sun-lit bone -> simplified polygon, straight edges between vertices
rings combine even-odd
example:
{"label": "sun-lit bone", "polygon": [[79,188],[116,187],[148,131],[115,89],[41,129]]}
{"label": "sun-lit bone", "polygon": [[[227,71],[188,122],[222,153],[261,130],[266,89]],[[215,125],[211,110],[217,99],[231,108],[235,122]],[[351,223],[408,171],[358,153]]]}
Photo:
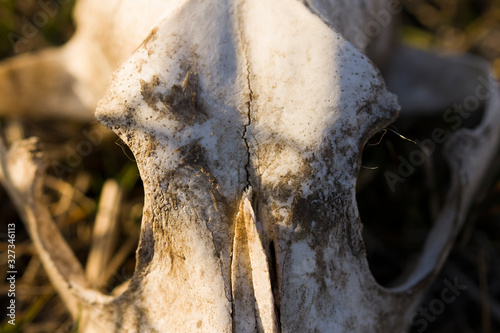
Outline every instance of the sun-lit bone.
{"label": "sun-lit bone", "polygon": [[[355,32],[372,19],[367,13],[387,7],[385,1],[263,1],[149,1],[147,7],[140,1],[103,2],[81,0],[76,8],[77,34],[62,48],[8,60],[0,66],[0,111],[3,116],[15,111],[17,99],[24,99],[20,112],[42,116],[57,116],[90,119],[99,100],[96,117],[119,135],[133,151],[145,186],[145,202],[136,271],[126,290],[119,297],[106,296],[90,288],[83,271],[55,227],[45,207],[39,203],[43,171],[38,144],[32,140],[1,150],[2,180],[29,229],[40,257],[82,332],[314,332],[398,332],[405,329],[410,314],[442,264],[470,206],[474,194],[498,146],[500,131],[499,90],[482,64],[464,59],[453,66],[473,66],[488,82],[491,93],[482,123],[474,130],[459,130],[449,141],[447,153],[452,173],[450,194],[412,274],[391,290],[378,285],[368,269],[355,197],[362,148],[367,139],[396,119],[399,107],[396,96],[387,91],[383,78],[367,56],[391,58],[390,49],[370,53],[373,48],[358,42]],[[390,85],[407,76],[397,66],[401,60],[420,61],[408,52],[397,53],[395,59],[384,61]],[[30,177],[19,177],[20,165],[27,167]],[[51,64],[51,75],[41,71],[43,64]],[[410,97],[399,91],[404,103]],[[62,76],[67,84],[57,84]]]}

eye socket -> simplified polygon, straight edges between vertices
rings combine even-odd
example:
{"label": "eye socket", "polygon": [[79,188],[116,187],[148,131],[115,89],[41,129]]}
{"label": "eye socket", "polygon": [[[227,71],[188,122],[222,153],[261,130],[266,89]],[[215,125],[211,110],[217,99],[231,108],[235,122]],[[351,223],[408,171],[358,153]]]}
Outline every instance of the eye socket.
{"label": "eye socket", "polygon": [[371,271],[378,283],[386,287],[395,287],[409,273],[420,254],[428,234],[437,216],[447,190],[448,178],[448,170],[442,156],[442,146],[436,145],[431,152],[432,146],[425,141],[426,133],[417,121],[415,126],[405,126],[404,122],[398,121],[392,126],[374,135],[365,145],[362,155],[362,164],[357,182],[357,203],[361,221],[363,225],[363,237],[366,247],[368,263]]}

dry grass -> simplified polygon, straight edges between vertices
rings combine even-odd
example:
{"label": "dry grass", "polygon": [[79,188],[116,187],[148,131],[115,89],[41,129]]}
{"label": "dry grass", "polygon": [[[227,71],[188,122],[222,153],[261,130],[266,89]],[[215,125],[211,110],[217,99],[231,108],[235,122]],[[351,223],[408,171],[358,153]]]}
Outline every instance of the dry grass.
{"label": "dry grass", "polygon": [[[98,124],[85,125],[61,122],[39,122],[3,120],[1,124],[8,141],[35,135],[41,137],[54,164],[46,185],[46,201],[61,231],[85,267],[91,247],[104,247],[109,256],[105,261],[110,269],[101,276],[92,277],[103,290],[109,291],[127,281],[134,269],[134,251],[137,241],[143,198],[142,186],[135,163],[129,159],[132,155],[124,145],[117,145],[117,137]],[[414,146],[389,132],[377,147],[365,153],[364,165],[379,165],[379,171],[367,169],[363,177],[365,184],[358,195],[362,217],[367,227],[366,237],[371,267],[380,282],[388,284],[404,269],[406,261],[417,253],[420,248],[446,188],[446,169],[438,159],[433,165],[421,168],[395,193],[389,191],[380,172],[385,167],[390,167],[389,162],[395,152],[405,154]],[[425,332],[500,332],[500,316],[498,306],[500,297],[500,176],[492,171],[495,177],[478,198],[467,223],[442,273],[435,282],[423,304],[429,304],[443,289],[443,281],[457,277],[467,285],[469,289],[431,322]],[[426,1],[406,0],[407,10],[403,18],[402,36],[407,42],[422,48],[432,48],[453,52],[473,52],[490,60],[500,74],[500,1],[486,0],[442,0]],[[16,242],[18,272],[17,315],[18,324],[14,330],[8,330],[4,321],[0,326],[0,332],[72,332],[77,330],[51,285],[24,229],[4,192],[0,189],[0,216],[2,228],[7,223],[14,223],[18,226]],[[9,33],[22,31],[23,17],[32,18],[39,8],[34,1],[0,0],[0,58],[16,55],[8,38]],[[117,218],[118,223],[103,228],[122,241],[113,246],[93,244],[94,223],[107,199],[100,199],[103,185],[110,182],[119,183],[121,194],[111,195],[109,200],[122,202],[119,211],[106,213]],[[68,3],[20,51],[25,52],[64,42],[73,32],[70,15],[72,4]],[[6,230],[0,230],[0,282],[0,309],[6,306]],[[89,156],[75,156],[78,144],[87,140],[82,130],[96,130],[104,136],[102,142],[93,146]],[[425,128],[429,123],[428,118],[417,122],[405,131],[404,135],[412,138],[425,137]],[[57,175],[69,165],[71,170],[61,177]],[[104,263],[93,263],[99,267],[103,267]]]}

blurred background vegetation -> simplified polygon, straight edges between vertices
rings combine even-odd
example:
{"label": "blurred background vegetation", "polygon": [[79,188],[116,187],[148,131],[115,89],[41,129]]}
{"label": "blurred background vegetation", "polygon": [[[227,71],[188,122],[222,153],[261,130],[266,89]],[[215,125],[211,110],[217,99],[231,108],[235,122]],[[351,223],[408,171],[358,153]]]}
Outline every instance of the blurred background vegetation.
{"label": "blurred background vegetation", "polygon": [[[113,277],[103,289],[109,291],[127,280],[132,274],[135,262],[134,247],[137,241],[143,199],[142,184],[132,155],[116,136],[97,124],[78,124],[61,121],[38,121],[3,119],[0,123],[2,136],[17,138],[38,135],[45,144],[51,160],[63,163],[68,154],[85,138],[83,130],[96,130],[104,134],[104,141],[93,149],[63,180],[53,177],[47,191],[46,199],[58,225],[81,261],[85,265],[92,238],[92,227],[99,205],[101,190],[107,179],[114,179],[123,187],[124,195],[121,206],[119,240],[115,253],[126,253]],[[446,182],[441,180],[448,170],[437,164],[440,173],[430,174],[428,170],[419,170],[395,193],[389,191],[382,176],[385,161],[390,159],[391,151],[411,151],[414,146],[389,133],[380,143],[377,151],[369,151],[363,159],[363,165],[378,165],[380,170],[362,170],[363,184],[359,184],[358,198],[362,220],[366,226],[365,235],[370,266],[380,284],[389,285],[404,271],[406,262],[417,255],[431,225],[435,211],[446,191]],[[493,180],[478,198],[447,263],[422,302],[424,307],[440,295],[445,280],[452,281],[455,277],[468,286],[467,291],[446,307],[444,312],[428,323],[425,332],[500,332],[500,209],[500,178],[497,170],[492,170]],[[403,0],[405,10],[401,17],[400,37],[407,43],[419,48],[447,53],[474,53],[488,60],[500,77],[500,0]],[[1,309],[0,332],[77,332],[79,327],[71,319],[47,278],[31,243],[4,191],[0,190],[0,226],[15,221],[19,227],[17,237],[17,257],[18,271],[23,272],[18,278],[18,300],[17,325],[14,329],[6,323]],[[0,59],[64,43],[75,32],[71,16],[74,1],[62,1],[57,13],[38,29],[36,35],[17,49],[12,44],[28,21],[33,23],[37,13],[44,9],[37,0],[0,0]],[[5,310],[7,286],[5,282],[7,244],[5,234],[0,232],[0,308]],[[402,134],[413,139],[425,134],[425,119]]]}
{"label": "blurred background vegetation", "polygon": [[[71,14],[76,0],[45,1],[29,0],[0,0],[0,58],[14,55],[18,53],[37,50],[48,46],[61,45],[70,38],[74,31],[74,27]],[[30,39],[29,43],[23,44],[21,48],[15,51],[12,42],[14,35],[23,36],[23,26],[27,25],[26,20],[36,26],[39,30],[35,37]],[[35,23],[37,19],[43,19],[43,17],[37,17],[38,13],[45,13],[43,16],[48,18],[47,23],[38,27]],[[38,3],[49,3],[51,2],[57,4],[57,10],[45,9]]]}
{"label": "blurred background vegetation", "polygon": [[[85,268],[92,240],[92,229],[103,198],[101,197],[103,186],[112,179],[119,184],[123,194],[119,208],[119,229],[112,246],[114,255],[107,266],[107,283],[100,289],[109,293],[117,286],[127,282],[132,275],[135,265],[135,250],[137,246],[143,202],[143,188],[133,155],[117,136],[98,123],[82,124],[60,120],[0,119],[0,133],[8,143],[18,139],[33,136],[40,137],[51,162],[46,183],[45,200],[59,228]],[[73,322],[47,276],[25,230],[5,192],[0,188],[0,224],[4,229],[7,223],[16,223],[16,262],[18,273],[16,299],[17,311],[15,328],[7,323],[4,310],[7,305],[6,262],[7,256],[6,229],[0,231],[0,286],[0,332],[78,332],[78,323]],[[57,10],[47,9],[42,4],[50,0],[0,0],[0,59],[63,44],[71,37],[75,30],[71,15],[75,0],[56,0]],[[89,140],[85,133],[93,133],[103,141],[86,146],[91,148],[82,154],[78,153],[78,145]],[[29,42],[13,45],[31,24],[37,29],[29,30]]]}
{"label": "blurred background vegetation", "polygon": [[426,49],[432,48],[451,53],[462,52],[469,52],[480,55],[490,61],[494,66],[498,74],[500,74],[500,1],[496,0],[403,0],[406,10],[404,17],[404,25],[401,31],[403,38],[406,42],[418,47]]}

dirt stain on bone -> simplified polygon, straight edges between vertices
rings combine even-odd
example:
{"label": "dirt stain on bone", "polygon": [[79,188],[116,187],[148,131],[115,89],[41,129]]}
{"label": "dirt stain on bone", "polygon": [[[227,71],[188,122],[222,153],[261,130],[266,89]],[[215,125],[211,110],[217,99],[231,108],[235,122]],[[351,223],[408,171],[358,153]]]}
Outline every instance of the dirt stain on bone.
{"label": "dirt stain on bone", "polygon": [[208,117],[203,104],[198,97],[200,91],[198,76],[194,71],[188,70],[181,84],[175,84],[171,86],[170,90],[165,93],[161,92],[167,84],[161,82],[158,75],[156,73],[149,82],[141,80],[141,93],[144,100],[154,111],[158,112],[159,118],[167,117],[180,123],[185,126],[189,126],[195,123],[202,123],[206,121]]}

